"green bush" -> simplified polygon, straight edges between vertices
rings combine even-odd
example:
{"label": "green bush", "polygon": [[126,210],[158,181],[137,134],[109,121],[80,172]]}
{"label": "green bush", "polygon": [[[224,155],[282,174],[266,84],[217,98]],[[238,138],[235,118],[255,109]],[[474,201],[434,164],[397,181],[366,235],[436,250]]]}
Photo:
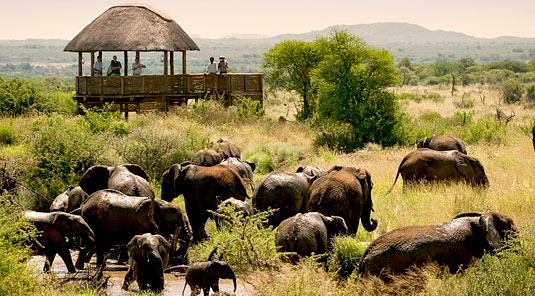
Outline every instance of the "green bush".
{"label": "green bush", "polygon": [[417,93],[400,93],[396,94],[396,99],[409,99],[419,103],[426,99],[432,99],[433,101],[437,101],[443,98],[441,96],[439,93],[437,93],[421,94]]}
{"label": "green bush", "polygon": [[30,295],[38,289],[36,277],[33,274],[33,270],[27,264],[27,260],[31,257],[26,247],[36,236],[36,231],[34,227],[27,222],[21,215],[20,209],[13,205],[13,197],[4,193],[0,197],[0,295]]}
{"label": "green bush", "polygon": [[[77,184],[85,170],[98,163],[102,156],[104,148],[104,141],[111,141],[110,137],[103,138],[91,133],[81,118],[68,118],[61,115],[55,115],[48,117],[40,117],[34,123],[30,134],[26,141],[30,152],[34,157],[36,164],[28,179],[28,183],[34,190],[52,198],[65,190],[67,186]],[[47,201],[41,200],[35,200],[32,206],[39,210],[47,209]]]}
{"label": "green bush", "polygon": [[192,262],[207,260],[210,253],[217,247],[219,252],[216,258],[223,255],[222,259],[230,264],[234,271],[239,272],[244,272],[261,268],[271,268],[278,262],[280,254],[276,252],[275,239],[276,232],[272,227],[267,225],[267,219],[274,211],[260,212],[248,217],[244,217],[242,212],[235,211],[234,206],[221,207],[217,212],[211,212],[223,221],[218,229],[211,229],[210,233],[211,237],[205,241],[192,247],[189,251],[189,256]]}
{"label": "green bush", "polygon": [[11,125],[0,125],[0,145],[10,145],[15,143],[16,141],[16,134]]}
{"label": "green bush", "polygon": [[161,129],[159,126],[150,125],[152,126],[136,126],[132,127],[130,133],[126,136],[117,141],[116,149],[118,153],[126,162],[140,165],[147,173],[152,180],[159,180],[162,173],[172,164],[190,160],[195,152],[207,147],[209,141],[208,136],[204,133],[202,128],[196,125],[190,126],[183,129],[177,129],[169,131]]}
{"label": "green bush", "polygon": [[285,143],[279,143],[272,145],[256,145],[243,153],[244,158],[256,164],[256,170],[260,173],[267,173],[284,166],[291,166],[296,164],[302,157],[302,150]]}
{"label": "green bush", "polygon": [[527,87],[526,98],[529,102],[535,102],[535,84],[533,84]]}
{"label": "green bush", "polygon": [[510,79],[506,81],[500,86],[500,94],[501,98],[505,103],[509,103],[509,104],[513,103],[518,102],[522,99],[523,91],[523,86],[521,82],[515,79]]}
{"label": "green bush", "polygon": [[359,263],[367,247],[367,244],[360,241],[354,237],[350,236],[342,236],[338,237],[335,237],[332,243],[332,248],[328,262],[329,270],[335,272],[338,276],[346,278],[350,276],[353,272],[358,271]]}
{"label": "green bush", "polygon": [[261,117],[261,116],[265,115],[265,112],[261,101],[255,100],[250,99],[245,97],[237,97],[235,98],[239,103],[237,108],[237,112],[238,116],[242,117],[251,116]]}
{"label": "green bush", "polygon": [[121,113],[118,111],[112,111],[113,105],[111,104],[105,104],[103,108],[99,109],[94,108],[86,109],[83,105],[81,108],[84,114],[83,116],[85,123],[89,129],[93,133],[99,133],[110,132],[116,135],[124,135],[128,133],[129,124],[121,117]]}

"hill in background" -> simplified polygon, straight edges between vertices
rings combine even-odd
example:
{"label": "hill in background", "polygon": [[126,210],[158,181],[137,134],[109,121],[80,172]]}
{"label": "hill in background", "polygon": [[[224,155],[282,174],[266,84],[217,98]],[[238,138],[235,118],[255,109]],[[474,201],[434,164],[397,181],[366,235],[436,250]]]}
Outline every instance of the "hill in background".
{"label": "hill in background", "polygon": [[[296,40],[311,41],[326,35],[334,28],[345,29],[363,39],[370,45],[377,48],[384,48],[394,55],[396,62],[407,56],[415,64],[426,64],[433,63],[439,58],[447,58],[451,60],[457,60],[464,57],[471,57],[478,63],[488,63],[508,59],[523,61],[535,59],[535,38],[506,37],[492,38],[479,38],[460,33],[437,30],[433,31],[418,25],[405,23],[377,23],[373,24],[345,25],[333,26],[322,30],[299,34],[286,34],[270,37],[259,35],[251,35],[235,34],[216,39],[193,38],[200,48],[201,52],[187,52],[188,73],[203,72],[210,56],[226,56],[231,69],[241,72],[259,72],[263,53],[277,43],[286,40]],[[50,75],[73,77],[77,72],[77,54],[62,51],[69,40],[50,40],[28,39],[26,40],[0,40],[0,75],[9,76],[40,77]],[[160,53],[142,53],[142,62],[148,66],[146,74],[162,74],[163,70]],[[108,63],[114,53],[104,53],[103,62]],[[178,54],[174,65],[180,70],[181,60]],[[89,63],[85,62],[84,67],[85,73],[89,73]],[[90,61],[89,53],[83,59]]]}

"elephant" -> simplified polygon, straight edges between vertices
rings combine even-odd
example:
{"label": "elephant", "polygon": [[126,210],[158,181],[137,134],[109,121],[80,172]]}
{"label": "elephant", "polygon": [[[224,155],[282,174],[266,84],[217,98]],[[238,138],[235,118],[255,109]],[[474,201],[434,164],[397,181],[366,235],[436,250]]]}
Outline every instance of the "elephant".
{"label": "elephant", "polygon": [[246,201],[242,201],[232,197],[223,201],[218,207],[224,207],[230,205],[231,205],[237,210],[235,211],[240,211],[242,212],[244,216],[250,216],[254,214],[254,212],[253,208],[250,203]]}
{"label": "elephant", "polygon": [[314,177],[314,176],[318,178],[327,174],[327,171],[319,167],[311,166],[306,166],[304,167],[299,167],[296,171],[296,173],[303,173],[310,176]]}
{"label": "elephant", "polygon": [[122,289],[128,290],[132,281],[136,280],[138,286],[141,291],[150,290],[156,293],[160,293],[164,288],[164,272],[168,265],[171,248],[171,244],[162,236],[158,234],[155,235],[148,233],[140,235],[135,235],[126,246],[129,258],[129,268],[125,276]]}
{"label": "elephant", "polygon": [[461,181],[463,180],[474,185],[489,187],[489,182],[484,169],[479,160],[474,157],[467,155],[456,150],[444,151],[438,151],[426,148],[421,148],[407,154],[400,163],[394,183],[388,192],[391,192],[400,174],[404,181],[404,187],[408,184],[421,181],[437,181],[444,180]]}
{"label": "elephant", "polygon": [[235,145],[227,141],[228,140],[219,139],[216,144],[215,147],[220,149],[223,153],[224,160],[231,157],[234,157],[240,159],[241,159],[241,153],[239,148]]}
{"label": "elephant", "polygon": [[253,191],[252,203],[254,208],[258,211],[265,211],[269,209],[278,209],[275,213],[268,218],[268,224],[275,227],[281,223],[284,219],[291,217],[298,213],[305,212],[306,210],[307,195],[309,188],[316,178],[303,173],[286,173],[279,171],[275,171],[262,178]]}
{"label": "elephant", "polygon": [[71,213],[73,211],[79,208],[82,203],[89,196],[80,186],[74,187],[70,186],[67,190],[56,197],[49,208],[51,212],[55,211],[59,211]]}
{"label": "elephant", "polygon": [[148,177],[144,170],[139,166],[134,164],[124,164],[116,167],[99,165],[90,167],[84,174],[79,182],[79,186],[89,195],[99,190],[106,189],[114,189],[131,196],[141,196],[154,198],[154,192],[148,180]]}
{"label": "elephant", "polygon": [[167,237],[177,232],[181,243],[178,253],[184,255],[190,242],[191,232],[186,217],[178,207],[163,201],[147,197],[128,196],[116,190],[107,189],[94,192],[81,206],[81,215],[91,227],[95,234],[95,242],[93,248],[84,252],[80,252],[76,265],[78,269],[83,269],[84,263],[89,261],[92,249],[97,251],[97,265],[105,264],[104,257],[109,248],[125,246],[135,235],[147,233],[158,234]]}
{"label": "elephant", "polygon": [[233,279],[234,291],[235,293],[237,285],[235,275],[228,263],[217,260],[212,260],[210,261],[193,263],[188,268],[185,275],[185,283],[182,294],[183,296],[187,284],[189,285],[191,290],[191,296],[198,295],[202,289],[203,291],[203,295],[208,296],[211,288],[215,293],[219,295],[219,285],[218,283],[219,279]]}
{"label": "elephant", "polygon": [[225,165],[235,170],[245,182],[247,182],[251,184],[253,183],[253,173],[256,167],[255,163],[240,160],[239,158],[233,157],[229,157],[221,162],[221,164]]}
{"label": "elephant", "polygon": [[403,273],[413,265],[419,267],[431,261],[448,267],[450,272],[454,273],[461,268],[465,268],[477,258],[482,257],[485,252],[494,252],[505,246],[505,241],[516,233],[517,229],[512,219],[505,215],[492,211],[490,212],[478,213],[474,212],[459,214],[450,221],[439,224],[424,226],[408,226],[394,230],[382,235],[373,241],[367,248],[359,264],[359,271],[366,275],[384,276],[390,273],[394,274]]}
{"label": "elephant", "polygon": [[319,212],[325,215],[331,216],[335,215],[343,217],[347,225],[349,233],[357,233],[360,219],[365,230],[370,232],[375,230],[378,224],[376,219],[370,217],[373,207],[372,198],[371,193],[373,186],[369,172],[364,169],[357,169],[353,167],[335,166],[328,171],[328,174],[317,179],[310,187],[308,194],[308,201],[306,209],[310,212]]}
{"label": "elephant", "polygon": [[225,159],[224,157],[224,153],[220,149],[216,149],[206,148],[196,152],[193,156],[191,160],[191,163],[199,166],[204,166],[208,167],[213,166],[220,163]]}
{"label": "elephant", "polygon": [[338,216],[326,216],[317,212],[309,212],[304,214],[299,213],[292,217],[286,219],[278,226],[275,238],[275,243],[279,252],[295,252],[298,256],[291,256],[290,259],[294,264],[297,258],[311,255],[312,253],[321,254],[328,252],[330,242],[333,236],[347,234],[348,228],[343,218]]}
{"label": "elephant", "polygon": [[417,148],[428,148],[434,150],[441,151],[456,150],[467,155],[467,151],[464,142],[461,140],[452,136],[437,135],[433,135],[430,137],[425,137],[419,140],[417,144]]}
{"label": "elephant", "polygon": [[25,219],[33,224],[41,234],[38,238],[36,244],[31,247],[39,253],[45,252],[46,258],[44,271],[48,273],[57,253],[61,257],[65,264],[69,273],[77,272],[72,262],[71,256],[69,251],[70,245],[66,240],[73,242],[74,238],[80,238],[85,242],[90,244],[95,240],[95,235],[90,227],[82,217],[68,213],[60,212],[45,213],[26,210],[24,214]]}
{"label": "elephant", "polygon": [[162,174],[162,183],[161,200],[171,201],[179,195],[183,194],[185,202],[186,211],[193,231],[193,241],[198,242],[208,237],[205,230],[205,224],[208,218],[208,210],[215,211],[219,203],[228,198],[233,197],[239,200],[244,200],[248,197],[245,186],[242,179],[235,171],[228,167],[220,164],[210,167],[199,166],[187,163],[181,164],[174,164]]}

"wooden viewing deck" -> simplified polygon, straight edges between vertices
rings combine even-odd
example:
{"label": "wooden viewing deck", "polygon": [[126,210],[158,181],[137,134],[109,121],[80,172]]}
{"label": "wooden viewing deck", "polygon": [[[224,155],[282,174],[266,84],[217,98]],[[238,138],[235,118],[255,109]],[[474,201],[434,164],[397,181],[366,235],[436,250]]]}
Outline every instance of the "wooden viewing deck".
{"label": "wooden viewing deck", "polygon": [[252,74],[233,73],[224,75],[216,74],[149,75],[133,76],[122,76],[118,77],[110,76],[97,77],[91,76],[76,76],[76,101],[87,108],[92,107],[99,107],[107,103],[118,105],[120,112],[138,112],[146,110],[154,110],[167,111],[171,105],[185,103],[189,99],[199,99],[211,94],[223,96],[227,105],[232,103],[234,97],[241,96],[258,100],[263,100],[263,85],[262,74],[256,73]]}

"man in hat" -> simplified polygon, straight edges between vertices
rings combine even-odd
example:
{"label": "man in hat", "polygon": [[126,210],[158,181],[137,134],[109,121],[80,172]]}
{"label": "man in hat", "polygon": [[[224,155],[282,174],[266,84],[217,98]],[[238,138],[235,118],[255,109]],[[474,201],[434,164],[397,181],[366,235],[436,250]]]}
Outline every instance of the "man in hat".
{"label": "man in hat", "polygon": [[224,56],[220,56],[219,59],[218,67],[220,75],[221,74],[226,74],[228,69],[228,63],[226,61]]}

